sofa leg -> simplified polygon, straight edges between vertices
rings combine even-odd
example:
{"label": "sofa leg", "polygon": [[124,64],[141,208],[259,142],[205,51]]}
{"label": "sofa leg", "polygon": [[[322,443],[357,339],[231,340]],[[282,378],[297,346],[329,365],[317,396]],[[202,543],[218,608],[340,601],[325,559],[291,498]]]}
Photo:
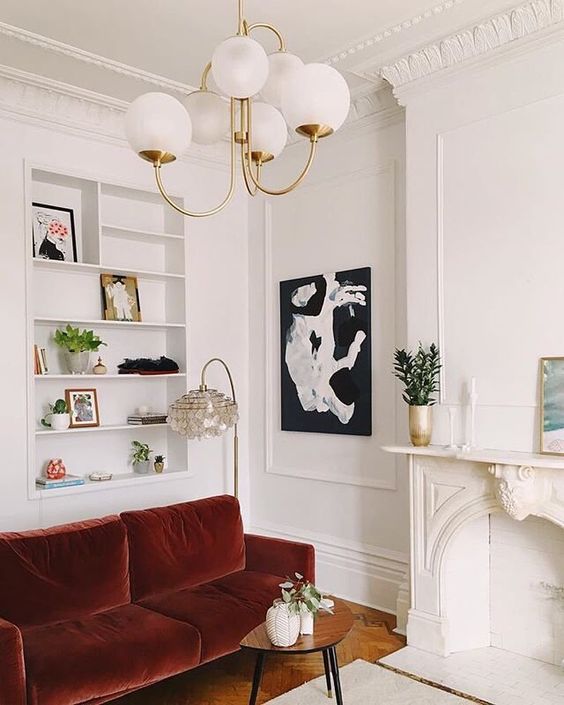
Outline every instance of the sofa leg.
{"label": "sofa leg", "polygon": [[261,683],[264,665],[265,658],[265,654],[258,652],[257,657],[254,673],[251,693],[249,701],[249,705],[256,705],[256,702]]}

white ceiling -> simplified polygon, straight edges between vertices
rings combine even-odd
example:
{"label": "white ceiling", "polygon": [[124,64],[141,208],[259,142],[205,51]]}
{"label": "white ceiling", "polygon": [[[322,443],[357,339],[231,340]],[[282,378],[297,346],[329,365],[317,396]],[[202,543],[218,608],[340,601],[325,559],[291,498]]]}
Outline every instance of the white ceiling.
{"label": "white ceiling", "polygon": [[[236,0],[90,0],[3,0],[0,4],[0,21],[125,64],[187,84],[197,85],[202,68],[207,63],[215,44],[236,31]],[[372,59],[375,52],[388,58],[418,44],[459,29],[469,23],[518,3],[514,0],[328,0],[247,0],[245,14],[250,22],[265,21],[275,24],[285,35],[289,50],[298,54],[307,61],[326,59],[388,30],[384,37],[339,63],[343,70],[354,71],[354,60],[365,62]],[[112,75],[90,64],[42,50],[31,44],[0,35],[0,62],[22,69],[126,99],[147,89],[147,85],[131,85],[118,74]],[[258,37],[268,49],[275,49],[275,43],[266,33]]]}

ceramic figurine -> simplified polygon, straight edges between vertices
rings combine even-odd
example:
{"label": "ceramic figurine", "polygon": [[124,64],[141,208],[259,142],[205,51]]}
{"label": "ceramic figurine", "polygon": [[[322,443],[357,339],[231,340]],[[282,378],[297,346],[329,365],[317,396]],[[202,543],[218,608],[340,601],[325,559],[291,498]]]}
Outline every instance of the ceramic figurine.
{"label": "ceramic figurine", "polygon": [[51,459],[48,464],[46,470],[46,478],[53,480],[62,479],[66,474],[66,469],[63,460],[60,458],[56,459]]}
{"label": "ceramic figurine", "polygon": [[97,363],[93,368],[93,374],[99,375],[103,375],[107,374],[107,368],[103,363],[101,357],[98,357],[98,359]]}

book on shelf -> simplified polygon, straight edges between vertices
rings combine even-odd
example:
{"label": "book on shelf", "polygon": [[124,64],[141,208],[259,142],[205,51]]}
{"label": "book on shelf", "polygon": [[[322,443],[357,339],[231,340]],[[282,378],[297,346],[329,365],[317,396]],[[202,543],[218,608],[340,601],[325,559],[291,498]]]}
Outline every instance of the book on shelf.
{"label": "book on shelf", "polygon": [[151,413],[153,414],[136,415],[132,415],[128,416],[127,421],[128,425],[141,425],[162,424],[166,423],[167,417],[167,413]]}
{"label": "book on shelf", "polygon": [[36,478],[36,485],[41,489],[53,489],[65,487],[77,486],[85,484],[84,478],[74,475],[66,475],[62,478],[56,479],[50,479],[46,477],[42,477]]}
{"label": "book on shelf", "polygon": [[34,344],[34,375],[44,375],[48,373],[47,357],[45,348],[41,348]]}

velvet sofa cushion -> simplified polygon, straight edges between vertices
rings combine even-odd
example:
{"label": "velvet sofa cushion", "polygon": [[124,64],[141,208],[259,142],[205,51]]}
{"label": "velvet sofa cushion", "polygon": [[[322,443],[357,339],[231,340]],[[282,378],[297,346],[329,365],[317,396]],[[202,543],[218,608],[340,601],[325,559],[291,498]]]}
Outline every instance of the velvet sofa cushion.
{"label": "velvet sofa cushion", "polygon": [[162,614],[193,625],[199,631],[201,639],[201,661],[206,662],[237,650],[243,637],[265,620],[266,614],[274,599],[280,596],[279,584],[283,581],[283,577],[260,572],[240,571],[206,584],[154,596],[141,601],[142,605]]}
{"label": "velvet sofa cushion", "polygon": [[76,618],[131,602],[128,567],[128,548],[125,526],[117,516],[102,518],[40,530],[18,533],[0,533],[0,617],[23,627]]}
{"label": "velvet sofa cushion", "polygon": [[12,705],[26,705],[26,684],[23,644],[21,632],[15,625],[0,619],[0,703]]}
{"label": "velvet sofa cushion", "polygon": [[121,517],[127,528],[130,551],[130,574],[132,594],[135,601],[160,593],[190,587],[215,579],[245,568],[245,542],[238,501],[233,497],[227,495],[193,501],[169,506],[121,513]]}
{"label": "velvet sofa cushion", "polygon": [[198,631],[190,625],[166,617],[136,605],[126,605],[112,610],[83,618],[44,626],[31,627],[23,631],[23,638],[27,677],[28,705],[74,705],[109,696],[140,687],[187,670],[197,665],[200,660],[200,639]]}

